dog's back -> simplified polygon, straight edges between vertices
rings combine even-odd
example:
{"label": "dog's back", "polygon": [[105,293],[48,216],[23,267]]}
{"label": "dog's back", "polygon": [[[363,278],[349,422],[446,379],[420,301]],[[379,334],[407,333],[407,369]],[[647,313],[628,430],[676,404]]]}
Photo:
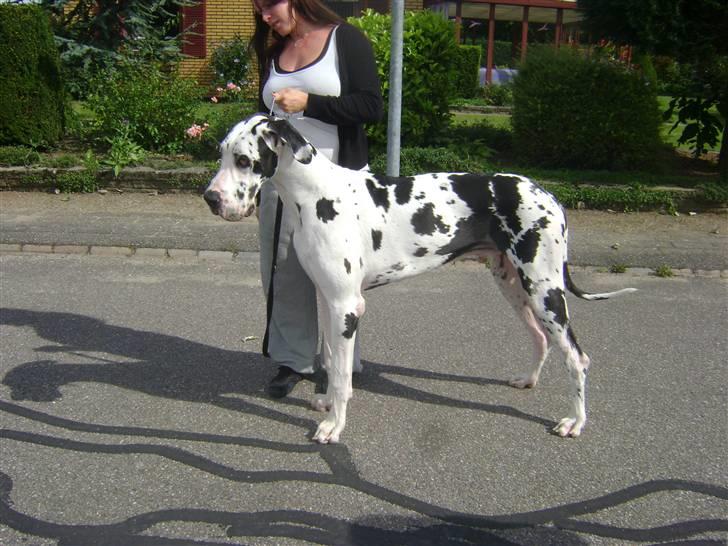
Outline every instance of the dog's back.
{"label": "dog's back", "polygon": [[[364,286],[369,288],[421,273],[458,258],[469,256],[491,256],[495,251],[510,252],[523,262],[536,260],[540,241],[550,236],[542,232],[549,227],[565,240],[565,225],[562,210],[552,197],[528,179],[512,175],[484,175],[439,173],[397,178],[361,173],[353,187],[342,189],[342,199],[349,200],[358,225],[366,274]],[[566,256],[550,256],[560,262]]]}

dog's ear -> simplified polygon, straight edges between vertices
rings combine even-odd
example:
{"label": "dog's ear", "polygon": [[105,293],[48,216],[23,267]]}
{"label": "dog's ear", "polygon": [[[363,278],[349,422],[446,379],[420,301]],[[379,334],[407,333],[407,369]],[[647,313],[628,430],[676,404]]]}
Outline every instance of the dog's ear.
{"label": "dog's ear", "polygon": [[[271,117],[268,123],[271,135],[268,138],[275,134],[274,139],[277,138],[291,147],[295,159],[301,163],[306,164],[310,163],[313,156],[317,153],[315,148],[285,119]],[[277,147],[278,143],[274,141],[273,145]]]}

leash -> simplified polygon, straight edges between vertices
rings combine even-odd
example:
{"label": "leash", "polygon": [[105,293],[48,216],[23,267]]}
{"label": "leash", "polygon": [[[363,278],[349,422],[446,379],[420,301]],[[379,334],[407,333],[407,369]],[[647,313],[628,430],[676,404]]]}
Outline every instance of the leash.
{"label": "leash", "polygon": [[278,198],[277,202],[275,223],[274,228],[274,234],[271,271],[267,296],[266,307],[266,328],[263,340],[262,349],[262,354],[266,357],[270,358],[269,347],[270,329],[273,311],[274,295],[274,281],[277,264],[278,250],[280,235],[283,207],[282,199]]}
{"label": "leash", "polygon": [[[266,328],[262,345],[262,354],[266,357],[270,358],[269,350],[270,328],[273,313],[274,293],[274,280],[277,263],[277,259],[283,208],[282,200],[278,197],[274,227],[274,236],[272,254],[271,273],[268,288],[266,306]],[[274,95],[272,95],[272,102],[268,117],[273,117],[273,111],[276,100]]]}

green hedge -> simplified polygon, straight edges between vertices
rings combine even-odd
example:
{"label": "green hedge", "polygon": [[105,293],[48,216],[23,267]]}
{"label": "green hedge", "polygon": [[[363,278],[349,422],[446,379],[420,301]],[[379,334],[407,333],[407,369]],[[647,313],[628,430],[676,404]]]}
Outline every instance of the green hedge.
{"label": "green hedge", "polygon": [[634,168],[652,162],[660,144],[659,129],[661,121],[655,86],[639,72],[630,70],[618,63],[589,58],[580,53],[567,49],[557,50],[543,48],[531,52],[513,83],[513,108],[512,123],[516,153],[530,163],[553,167],[587,168],[596,169]]}
{"label": "green hedge", "polygon": [[[453,60],[457,52],[453,25],[435,13],[426,10],[406,13],[404,24],[403,82],[402,97],[402,126],[401,133],[403,146],[418,146],[427,144],[429,139],[445,131],[450,121],[449,104],[454,95],[454,71]],[[390,51],[391,43],[391,17],[368,10],[362,17],[348,20],[366,34],[372,44],[383,91],[385,110],[388,104]],[[386,122],[369,128],[370,145],[375,149],[386,146]]]}
{"label": "green hedge", "polygon": [[453,63],[455,71],[455,95],[460,98],[473,98],[479,94],[479,71],[481,60],[481,50],[480,46],[459,45],[456,50],[456,54],[453,59]]}
{"label": "green hedge", "polygon": [[23,144],[35,146],[53,144],[62,137],[64,129],[64,90],[61,75],[59,57],[47,15],[37,6],[0,4],[0,77],[2,81],[0,92],[0,144]]}

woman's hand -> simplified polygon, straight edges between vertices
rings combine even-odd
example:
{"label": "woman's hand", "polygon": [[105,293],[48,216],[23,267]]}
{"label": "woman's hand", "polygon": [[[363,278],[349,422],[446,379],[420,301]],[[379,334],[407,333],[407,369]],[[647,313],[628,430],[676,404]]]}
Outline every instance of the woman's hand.
{"label": "woman's hand", "polygon": [[286,113],[294,113],[304,111],[307,105],[308,95],[306,92],[291,88],[285,88],[273,93],[272,95],[277,106]]}

